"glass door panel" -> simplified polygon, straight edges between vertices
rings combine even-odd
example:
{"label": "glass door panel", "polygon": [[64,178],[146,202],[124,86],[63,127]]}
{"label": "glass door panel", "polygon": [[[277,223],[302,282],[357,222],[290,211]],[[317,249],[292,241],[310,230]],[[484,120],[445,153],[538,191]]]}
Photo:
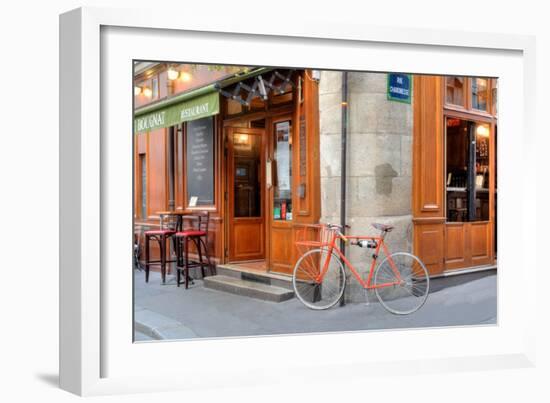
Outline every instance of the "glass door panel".
{"label": "glass door panel", "polygon": [[489,156],[489,147],[490,128],[488,124],[475,124],[475,190],[475,221],[489,221],[489,167],[490,163]]}
{"label": "glass door panel", "polygon": [[275,122],[274,133],[274,154],[275,174],[273,180],[274,189],[273,198],[273,220],[292,220],[292,141],[290,121]]}
{"label": "glass door panel", "polygon": [[233,133],[234,163],[234,218],[253,217],[261,217],[261,188],[260,166],[261,136],[247,133]]}

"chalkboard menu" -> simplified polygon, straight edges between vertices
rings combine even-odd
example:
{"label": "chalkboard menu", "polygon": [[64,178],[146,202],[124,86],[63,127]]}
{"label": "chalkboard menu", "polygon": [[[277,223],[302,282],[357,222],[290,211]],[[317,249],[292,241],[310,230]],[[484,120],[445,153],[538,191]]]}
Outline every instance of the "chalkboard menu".
{"label": "chalkboard menu", "polygon": [[188,202],[193,197],[197,197],[197,205],[214,205],[214,131],[212,116],[205,118],[187,122],[186,145],[186,158],[187,194]]}

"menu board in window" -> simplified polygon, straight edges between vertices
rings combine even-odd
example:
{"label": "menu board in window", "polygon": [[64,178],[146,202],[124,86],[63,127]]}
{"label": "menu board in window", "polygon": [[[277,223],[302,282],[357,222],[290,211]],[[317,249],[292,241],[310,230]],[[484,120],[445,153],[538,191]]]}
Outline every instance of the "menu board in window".
{"label": "menu board in window", "polygon": [[196,205],[214,205],[214,129],[212,116],[201,119],[187,122],[186,143],[186,158],[187,196],[188,202],[193,196],[197,198]]}

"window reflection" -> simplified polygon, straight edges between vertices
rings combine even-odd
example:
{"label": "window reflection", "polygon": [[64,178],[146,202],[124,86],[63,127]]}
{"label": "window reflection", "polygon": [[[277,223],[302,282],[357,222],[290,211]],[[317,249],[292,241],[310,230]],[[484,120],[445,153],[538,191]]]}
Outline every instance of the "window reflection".
{"label": "window reflection", "polygon": [[274,155],[276,170],[276,175],[274,179],[274,195],[273,220],[292,220],[292,192],[291,188],[292,180],[292,141],[290,121],[284,121],[275,123],[274,132],[275,130],[274,143]]}
{"label": "window reflection", "polygon": [[487,111],[488,103],[488,94],[489,92],[488,79],[484,78],[472,78],[471,82],[472,104],[472,108],[483,111]]}
{"label": "window reflection", "polygon": [[234,217],[261,217],[260,167],[260,159],[261,137],[257,135],[245,133],[235,133],[233,137],[234,157]]}
{"label": "window reflection", "polygon": [[455,105],[464,106],[464,84],[465,80],[464,77],[452,76],[446,76],[446,103]]}

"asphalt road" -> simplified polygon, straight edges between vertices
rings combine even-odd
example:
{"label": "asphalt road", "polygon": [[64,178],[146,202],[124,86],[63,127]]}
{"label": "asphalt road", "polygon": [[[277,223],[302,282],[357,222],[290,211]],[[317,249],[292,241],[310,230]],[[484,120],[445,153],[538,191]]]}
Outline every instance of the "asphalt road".
{"label": "asphalt road", "polygon": [[[185,337],[224,337],[343,331],[429,327],[481,325],[497,324],[497,281],[496,270],[480,273],[436,279],[431,282],[431,291],[426,303],[418,312],[405,316],[400,316],[389,313],[373,298],[368,306],[364,303],[349,303],[342,307],[337,306],[325,311],[314,311],[305,307],[296,299],[278,303],[273,303],[204,288],[200,280],[195,280],[195,284],[189,289],[172,285],[160,285],[160,275],[152,272],[149,284],[145,284],[143,272],[136,272],[134,301],[136,309],[147,311],[180,323],[186,328]],[[146,334],[140,333],[136,335],[136,341],[145,340]]]}

